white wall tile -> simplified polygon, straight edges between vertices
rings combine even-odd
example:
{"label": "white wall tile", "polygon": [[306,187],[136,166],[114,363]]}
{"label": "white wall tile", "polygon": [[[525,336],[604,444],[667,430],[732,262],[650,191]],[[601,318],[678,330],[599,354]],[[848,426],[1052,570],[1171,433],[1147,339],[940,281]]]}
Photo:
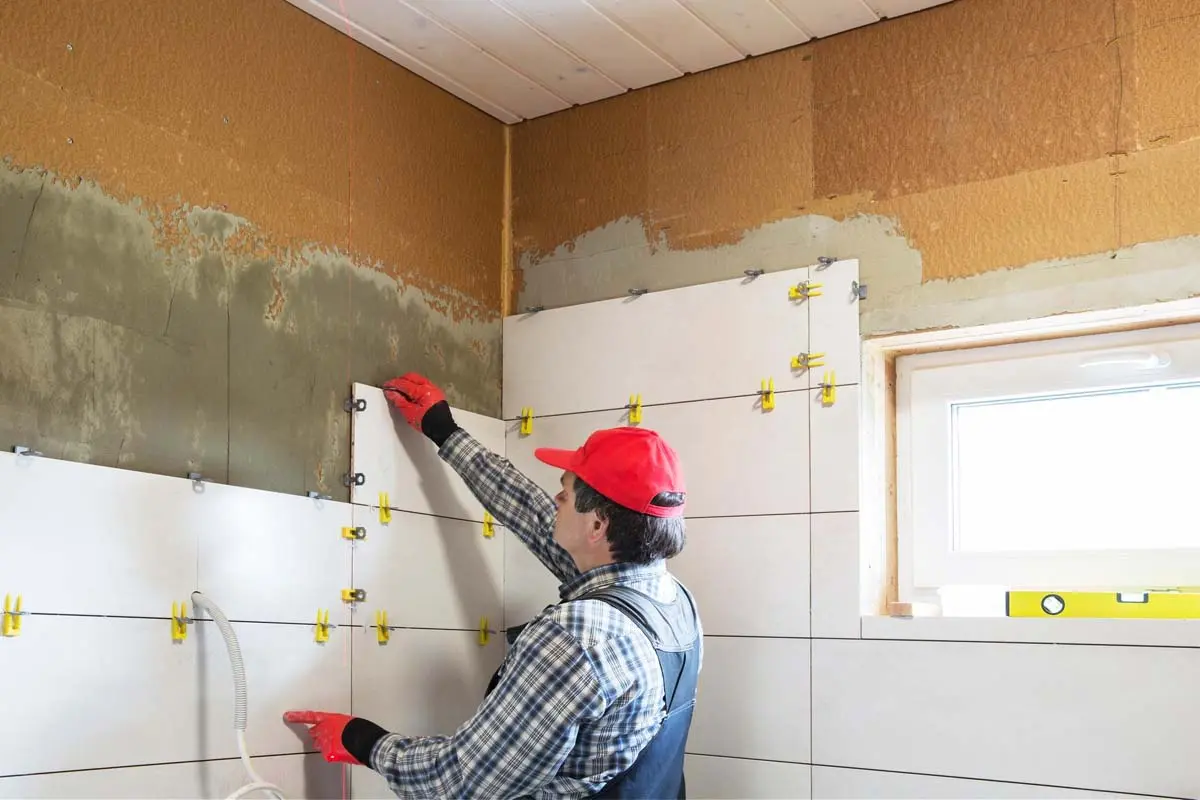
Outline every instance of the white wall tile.
{"label": "white wall tile", "polygon": [[57,460],[3,453],[0,461],[0,593],[22,594],[26,612],[116,615],[169,616],[172,602],[187,600],[196,582],[197,542],[195,532],[180,524],[180,510],[194,504],[192,481]]}
{"label": "white wall tile", "polygon": [[861,631],[860,575],[858,513],[812,514],[811,624],[813,637],[844,638],[859,638]]}
{"label": "white wall tile", "polygon": [[[801,513],[808,511],[808,459],[809,392],[776,393],[776,409],[764,412],[757,405],[757,398],[744,397],[645,408],[642,426],[656,431],[679,452],[687,484],[689,517]],[[557,492],[561,471],[542,464],[534,458],[535,447],[578,448],[594,430],[623,425],[621,411],[609,411],[535,419],[532,435],[522,436],[515,430],[509,432],[506,451],[511,462],[547,490]]]}
{"label": "white wall tile", "polygon": [[822,284],[821,295],[810,299],[810,338],[812,352],[824,354],[824,366],[812,369],[809,374],[810,385],[816,387],[827,371],[833,371],[836,384],[860,383],[861,358],[859,317],[860,303],[867,301],[858,300],[852,288],[858,279],[859,261],[852,259],[835,262],[826,268],[813,268],[811,281]]}
{"label": "white wall tile", "polygon": [[698,605],[705,634],[716,635],[805,637],[809,635],[809,515],[786,515],[780,516],[709,518],[686,520],[687,540],[683,552],[668,563],[668,567],[691,591]]}
{"label": "white wall tile", "polygon": [[859,386],[836,386],[833,405],[824,405],[821,390],[814,390],[810,396],[811,474],[811,504],[813,512],[832,512],[855,511],[859,509],[859,466],[858,453],[859,431]]}
{"label": "white wall tile", "polygon": [[486,646],[480,646],[476,632],[408,629],[393,631],[388,644],[379,645],[374,630],[355,630],[353,637],[354,713],[368,718],[389,730],[415,736],[449,735],[474,714],[482,701],[490,678],[504,657],[505,647],[503,633],[493,634]]}
{"label": "white wall tile", "polygon": [[810,769],[808,765],[723,757],[688,755],[685,761],[686,786],[688,797],[704,800],[789,800],[810,798]]}
{"label": "white wall tile", "polygon": [[[331,630],[328,643],[317,644],[313,626],[247,623],[234,623],[234,627],[244,662],[248,692],[247,741],[251,755],[300,753],[314,748],[302,726],[285,724],[282,715],[289,710],[313,710],[350,713],[350,627]],[[234,757],[238,754],[233,724],[234,698],[232,673],[224,641],[214,623],[203,623],[189,634],[188,645],[202,652],[204,674],[203,690],[192,695],[204,710],[207,737],[203,757]]]}
{"label": "white wall tile", "polygon": [[[762,380],[773,376],[777,391],[810,386],[806,372],[791,370],[791,357],[808,350],[808,331],[809,301],[790,301],[787,290],[808,277],[808,267],[769,273],[752,280],[741,278],[510,317],[504,321],[504,418],[517,419],[522,407],[532,407],[535,415],[574,413],[624,407],[630,395],[640,393],[644,403],[668,403],[757,393]],[[594,360],[579,357],[580,346],[590,346],[619,359],[618,380],[611,370],[597,369]]]}
{"label": "white wall tile", "polygon": [[1200,764],[1191,756],[1193,723],[1200,713],[1200,693],[1190,690],[1200,666],[1200,649],[1066,646],[932,642],[813,640],[813,759],[816,763],[1178,797],[1189,796],[1200,783]]}
{"label": "white wall tile", "polygon": [[0,726],[0,776],[187,760],[201,757],[200,722],[203,711],[198,694],[200,651],[191,630],[187,642],[173,644],[169,620],[26,616],[20,637],[0,639],[0,668],[4,689],[4,724]]}
{"label": "white wall tile", "polygon": [[554,574],[538,561],[521,541],[509,531],[505,531],[505,560],[504,585],[505,627],[511,627],[526,623],[548,606],[559,602],[559,581]]}
{"label": "white wall tile", "polygon": [[1131,797],[1126,795],[1052,787],[878,771],[817,766],[812,768],[812,797],[816,800],[863,800],[878,798],[897,800],[1083,800],[1087,798],[1106,798]]}
{"label": "white wall tile", "polygon": [[[28,800],[32,798],[74,798],[160,800],[164,798],[202,798],[226,797],[250,781],[240,760],[216,761],[45,774],[14,778],[0,778],[0,798],[7,800]],[[348,766],[327,763],[317,754],[253,758],[253,767],[263,779],[280,787],[287,798],[342,798],[343,772]],[[254,793],[249,797],[263,797],[263,793]]]}
{"label": "white wall tile", "polygon": [[[351,505],[222,485],[204,485],[204,491],[185,498],[171,513],[171,529],[195,535],[201,544],[197,587],[233,620],[312,623],[318,608],[330,609],[330,621],[339,624],[349,622],[349,613],[339,596],[342,589],[351,585],[351,545],[341,534],[342,528],[351,525]],[[114,596],[123,591],[113,587]]]}
{"label": "white wall tile", "polygon": [[381,525],[377,509],[355,507],[355,524],[366,529],[366,538],[354,544],[354,586],[367,592],[358,623],[373,624],[375,609],[387,610],[389,624],[408,627],[476,629],[484,615],[497,627],[503,617],[503,595],[505,538],[498,525],[492,538],[484,538],[482,523],[393,511],[389,523]]}
{"label": "white wall tile", "polygon": [[810,696],[809,691],[810,639],[715,637],[706,636],[703,666],[699,680],[697,704],[689,737],[688,750],[693,753],[803,763],[810,762]]}
{"label": "white wall tile", "polygon": [[[388,505],[395,509],[455,518],[483,520],[483,508],[458,475],[438,456],[436,446],[422,434],[407,424],[400,412],[392,409],[380,388],[355,383],[353,389],[355,399],[364,399],[368,405],[365,410],[352,412],[352,472],[365,475],[364,485],[352,487],[351,499],[354,504],[378,505],[380,492],[388,492]],[[494,452],[503,454],[505,437],[503,421],[452,407],[453,415],[460,426]]]}

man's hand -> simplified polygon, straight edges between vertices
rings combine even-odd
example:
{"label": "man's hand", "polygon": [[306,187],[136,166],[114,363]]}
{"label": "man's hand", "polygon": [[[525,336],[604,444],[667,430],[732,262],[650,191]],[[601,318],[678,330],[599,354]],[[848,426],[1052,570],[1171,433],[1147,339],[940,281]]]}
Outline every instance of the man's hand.
{"label": "man's hand", "polygon": [[382,388],[390,403],[401,412],[410,426],[421,432],[440,447],[458,427],[453,418],[442,390],[423,376],[413,373],[387,381]]}
{"label": "man's hand", "polygon": [[346,750],[342,737],[345,729],[354,717],[344,714],[310,711],[287,711],[283,717],[286,722],[310,725],[309,733],[317,748],[328,762],[338,762],[360,765],[363,763]]}

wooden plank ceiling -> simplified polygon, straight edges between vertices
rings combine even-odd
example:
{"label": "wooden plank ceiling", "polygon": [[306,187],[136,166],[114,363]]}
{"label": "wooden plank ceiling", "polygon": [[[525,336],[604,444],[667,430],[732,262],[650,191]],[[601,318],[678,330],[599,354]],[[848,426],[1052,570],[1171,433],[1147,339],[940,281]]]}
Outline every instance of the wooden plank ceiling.
{"label": "wooden plank ceiling", "polygon": [[287,0],[294,5],[504,122],[514,123],[761,54],[947,2],[943,0]]}

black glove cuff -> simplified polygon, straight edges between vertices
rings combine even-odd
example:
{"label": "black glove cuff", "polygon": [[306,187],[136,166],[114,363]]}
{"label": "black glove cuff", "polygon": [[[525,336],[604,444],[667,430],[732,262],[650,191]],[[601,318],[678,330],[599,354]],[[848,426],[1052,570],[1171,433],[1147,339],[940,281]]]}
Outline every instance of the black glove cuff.
{"label": "black glove cuff", "polygon": [[445,442],[459,427],[454,420],[447,401],[443,400],[430,407],[421,419],[422,433],[440,448]]}
{"label": "black glove cuff", "polygon": [[348,722],[342,732],[342,746],[356,759],[363,765],[370,766],[370,760],[372,752],[378,741],[387,735],[387,731],[378,725],[366,719],[355,717]]}

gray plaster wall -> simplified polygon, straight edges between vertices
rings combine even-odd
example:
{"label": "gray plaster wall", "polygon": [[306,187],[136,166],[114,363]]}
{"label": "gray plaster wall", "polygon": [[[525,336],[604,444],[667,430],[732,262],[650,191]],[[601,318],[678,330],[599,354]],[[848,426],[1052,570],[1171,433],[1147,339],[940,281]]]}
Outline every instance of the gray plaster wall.
{"label": "gray plaster wall", "polygon": [[434,309],[424,294],[332,250],[310,248],[267,260],[230,246],[231,236],[254,231],[252,223],[219,211],[191,208],[182,213],[183,238],[165,246],[159,223],[136,202],[120,203],[91,184],[67,183],[47,174],[0,165],[0,448],[29,445],[47,456],[177,476],[196,470],[213,481],[294,494],[314,490],[345,499],[341,478],[349,466],[349,416],[341,408],[354,380],[376,384],[407,370],[421,371],[443,385],[452,404],[492,416],[500,414],[500,322],[493,314],[453,321]]}
{"label": "gray plaster wall", "polygon": [[661,290],[738,277],[747,269],[779,270],[815,264],[820,256],[860,259],[860,278],[868,287],[868,296],[860,305],[863,336],[1005,322],[1072,312],[1133,306],[1200,296],[1200,237],[1192,236],[1144,244],[1067,259],[1043,261],[952,280],[922,281],[922,256],[885,216],[861,214],[842,221],[814,214],[770,223],[747,232],[738,243],[704,250],[672,250],[666,241],[648,241],[642,220],[624,217],[583,235],[543,258],[523,257],[518,307],[559,307],[624,296],[630,288]]}

